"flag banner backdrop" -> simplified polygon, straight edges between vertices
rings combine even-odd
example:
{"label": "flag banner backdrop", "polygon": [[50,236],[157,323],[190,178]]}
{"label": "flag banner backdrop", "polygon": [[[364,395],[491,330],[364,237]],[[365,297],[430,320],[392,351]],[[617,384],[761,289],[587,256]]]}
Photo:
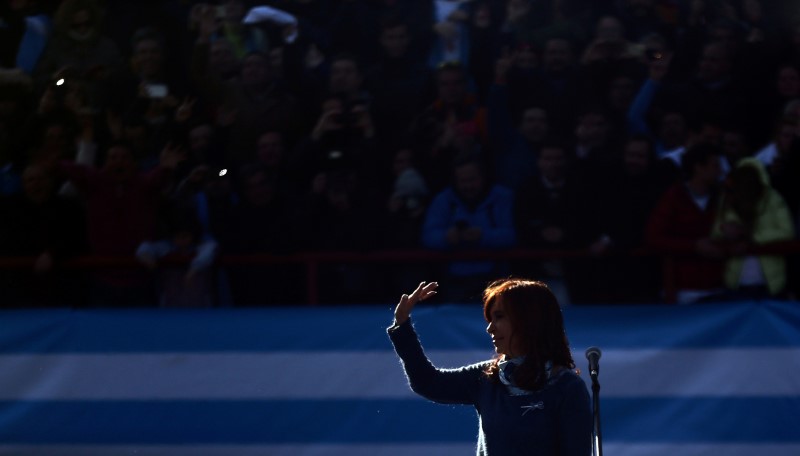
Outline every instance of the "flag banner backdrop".
{"label": "flag banner backdrop", "polygon": [[[436,405],[414,395],[409,389],[384,330],[391,320],[392,305],[240,309],[52,310],[0,311],[0,455],[46,455],[50,456],[123,455],[213,456],[248,455],[473,455],[478,423],[473,407]],[[568,307],[563,310],[576,364],[588,386],[586,347],[600,346],[600,403],[604,453],[616,456],[683,455],[800,455],[800,305],[790,302],[756,302],[688,306],[632,306]],[[469,305],[420,305],[412,317],[428,356],[439,367],[454,367],[490,358],[494,355],[479,304]]]}

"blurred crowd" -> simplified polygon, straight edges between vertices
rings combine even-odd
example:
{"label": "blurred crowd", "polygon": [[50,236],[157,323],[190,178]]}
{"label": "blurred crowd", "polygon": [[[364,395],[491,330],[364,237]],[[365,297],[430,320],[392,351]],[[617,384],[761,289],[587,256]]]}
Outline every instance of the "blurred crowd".
{"label": "blurred crowd", "polygon": [[[390,299],[419,280],[438,280],[446,300],[474,299],[489,279],[512,274],[548,281],[564,304],[660,302],[665,299],[661,256],[631,254],[646,248],[672,257],[669,276],[681,302],[797,297],[798,275],[794,256],[752,251],[758,245],[795,240],[800,204],[800,3],[788,0],[272,0],[256,1],[8,0],[0,8],[0,256],[34,258],[32,270],[5,270],[0,281],[3,306],[210,306],[302,303],[306,296],[305,268],[301,263],[215,265],[221,256],[261,253],[278,256],[311,251],[355,252],[424,249],[447,252],[536,250],[584,251],[587,255],[534,261],[520,259],[382,264],[324,263],[319,270],[320,291],[327,302],[353,303]],[[137,259],[138,268],[61,269],[64,260],[83,256]]]}

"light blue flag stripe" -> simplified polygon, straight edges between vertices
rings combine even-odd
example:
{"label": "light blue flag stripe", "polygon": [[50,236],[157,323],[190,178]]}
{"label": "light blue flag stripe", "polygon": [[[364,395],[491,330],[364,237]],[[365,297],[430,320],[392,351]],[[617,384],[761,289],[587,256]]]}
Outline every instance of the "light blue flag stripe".
{"label": "light blue flag stripe", "polygon": [[[231,351],[238,352],[342,350],[364,351],[387,350],[384,328],[391,323],[391,305],[350,307],[178,310],[159,309],[148,312],[139,310],[92,310],[0,311],[0,324],[15,331],[3,335],[0,353],[186,352]],[[569,307],[564,309],[568,333],[573,347],[629,348],[800,347],[800,314],[795,303],[764,302],[760,303],[715,304],[695,307],[653,306],[621,306]],[[427,349],[487,350],[489,346],[480,305],[432,305],[415,310],[414,319]]]}
{"label": "light blue flag stripe", "polygon": [[[129,400],[366,399],[406,399],[415,397],[408,387],[396,355],[392,351],[354,352],[317,352],[213,353],[162,353],[40,354],[0,355],[0,372],[13,372],[17,375],[0,376],[0,400]],[[796,394],[800,380],[800,348],[736,349],[605,350],[602,360],[603,397],[711,397],[748,396],[756,397],[789,396]],[[433,362],[442,367],[455,367],[487,359],[485,352],[432,350],[427,353]],[[359,366],[360,375],[335,366]],[[581,375],[588,382],[585,370]],[[676,374],[690,369],[683,375]]]}

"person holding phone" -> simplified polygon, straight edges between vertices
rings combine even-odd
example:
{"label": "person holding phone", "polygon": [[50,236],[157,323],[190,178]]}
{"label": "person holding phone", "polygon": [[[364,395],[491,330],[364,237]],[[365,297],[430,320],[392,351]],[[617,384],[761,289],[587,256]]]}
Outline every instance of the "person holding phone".
{"label": "person holding phone", "polygon": [[508,277],[490,283],[483,292],[483,312],[496,354],[494,359],[452,369],[437,368],[427,359],[411,321],[410,315],[416,304],[437,294],[438,282],[422,283],[410,294],[403,294],[395,309],[393,324],[386,330],[401,361],[411,389],[423,397],[438,403],[472,405],[478,413],[479,427],[476,455],[590,455],[592,448],[592,416],[589,395],[585,384],[575,371],[559,304],[547,285],[539,281]]}
{"label": "person holding phone", "polygon": [[[514,219],[514,193],[508,188],[492,183],[485,157],[479,153],[470,151],[458,155],[451,166],[452,184],[434,195],[426,212],[422,227],[421,240],[423,247],[436,250],[455,252],[508,249],[517,245],[517,236]],[[510,265],[505,261],[477,260],[452,261],[445,265],[447,279],[450,283],[446,298],[452,302],[468,302],[481,292],[482,285],[494,277],[508,273]]]}

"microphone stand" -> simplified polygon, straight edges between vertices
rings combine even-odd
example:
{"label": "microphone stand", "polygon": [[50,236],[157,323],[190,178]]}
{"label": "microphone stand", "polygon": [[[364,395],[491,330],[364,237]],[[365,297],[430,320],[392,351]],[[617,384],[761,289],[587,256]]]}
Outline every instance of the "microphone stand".
{"label": "microphone stand", "polygon": [[592,444],[594,456],[602,456],[602,439],[600,421],[600,410],[599,397],[600,385],[598,381],[598,370],[591,370],[590,375],[592,382],[593,410],[593,439]]}

